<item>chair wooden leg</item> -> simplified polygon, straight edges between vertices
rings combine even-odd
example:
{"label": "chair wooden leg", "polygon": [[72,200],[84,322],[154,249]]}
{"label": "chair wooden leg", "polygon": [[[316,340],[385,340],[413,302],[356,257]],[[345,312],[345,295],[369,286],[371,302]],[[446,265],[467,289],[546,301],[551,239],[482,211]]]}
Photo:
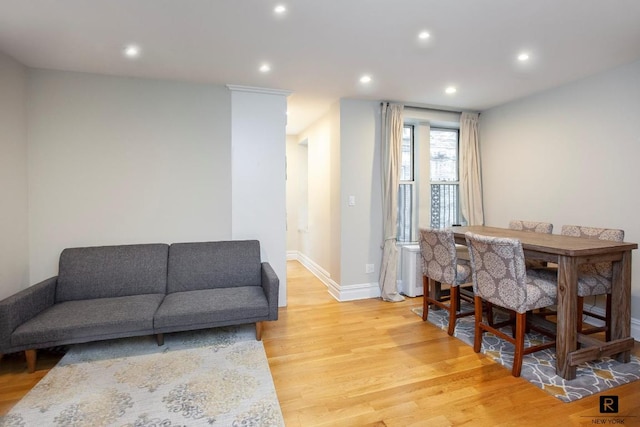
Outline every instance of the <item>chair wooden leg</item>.
{"label": "chair wooden leg", "polygon": [[163,333],[160,333],[156,334],[156,339],[158,346],[160,346],[164,345],[164,335]]}
{"label": "chair wooden leg", "polygon": [[255,326],[256,332],[256,339],[257,341],[261,341],[262,337],[263,326],[263,322],[256,322]]}
{"label": "chair wooden leg", "polygon": [[[576,328],[578,333],[588,334],[603,331],[605,332],[605,341],[607,342],[611,341],[611,294],[605,294],[605,312],[604,316],[601,316],[584,311],[584,297],[577,297],[577,302],[576,317],[577,315]],[[586,313],[587,316],[599,319],[605,322],[605,327],[590,327],[586,326],[583,319]]]}
{"label": "chair wooden leg", "polygon": [[435,300],[437,301],[441,301],[443,300],[442,289],[442,283],[434,280],[430,280],[430,293],[431,291],[430,297]]}
{"label": "chair wooden leg", "polygon": [[28,373],[34,373],[36,368],[36,366],[37,354],[35,349],[28,349],[30,350],[25,350],[25,354],[27,365],[27,369]]}
{"label": "chair wooden leg", "polygon": [[454,334],[457,319],[457,315],[459,300],[459,287],[452,285],[450,289],[449,315],[448,335],[453,336]]}
{"label": "chair wooden leg", "polygon": [[584,297],[577,296],[577,300],[576,313],[576,317],[577,333],[581,333],[583,329],[583,315]]}
{"label": "chair wooden leg", "polygon": [[423,309],[422,320],[425,321],[428,319],[428,313],[429,305],[428,301],[429,291],[429,281],[428,277],[423,275],[422,277],[423,281]]}
{"label": "chair wooden leg", "polygon": [[605,318],[606,328],[607,328],[605,332],[605,339],[607,342],[611,341],[611,326],[612,316],[611,312],[612,312],[611,294],[607,294],[605,295],[606,299]]}
{"label": "chair wooden leg", "polygon": [[488,325],[492,327],[494,326],[493,303],[486,301],[485,304],[486,305],[487,321]]}
{"label": "chair wooden leg", "polygon": [[475,321],[474,351],[478,354],[481,350],[482,336],[482,330],[480,326],[483,318],[483,303],[482,299],[478,296],[474,296]]}
{"label": "chair wooden leg", "polygon": [[[511,326],[512,333],[512,337],[515,339],[517,335],[517,317],[515,312],[510,312],[509,314]],[[528,332],[528,328],[525,320],[525,333]]]}
{"label": "chair wooden leg", "polygon": [[524,313],[516,313],[516,324],[515,329],[516,329],[514,358],[513,362],[512,375],[515,377],[519,377],[521,373],[524,351],[524,340],[526,329],[526,312]]}

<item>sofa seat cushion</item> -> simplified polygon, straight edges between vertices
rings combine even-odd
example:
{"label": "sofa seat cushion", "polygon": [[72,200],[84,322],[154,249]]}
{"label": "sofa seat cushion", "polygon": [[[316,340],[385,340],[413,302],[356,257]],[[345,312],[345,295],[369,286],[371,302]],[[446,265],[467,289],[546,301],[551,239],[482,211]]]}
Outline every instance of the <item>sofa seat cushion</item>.
{"label": "sofa seat cushion", "polygon": [[34,318],[19,326],[12,335],[12,346],[25,346],[36,342],[39,348],[48,343],[73,343],[82,342],[85,338],[89,340],[109,339],[121,336],[153,334],[153,316],[164,298],[164,294],[147,294],[132,296],[71,301],[56,304],[40,313]]}
{"label": "sofa seat cushion", "polygon": [[184,328],[204,326],[218,322],[225,322],[245,319],[266,318],[269,313],[268,303],[262,287],[258,286],[247,286],[243,287],[223,288],[178,292],[167,295],[155,315],[154,324],[155,329],[172,328]]}

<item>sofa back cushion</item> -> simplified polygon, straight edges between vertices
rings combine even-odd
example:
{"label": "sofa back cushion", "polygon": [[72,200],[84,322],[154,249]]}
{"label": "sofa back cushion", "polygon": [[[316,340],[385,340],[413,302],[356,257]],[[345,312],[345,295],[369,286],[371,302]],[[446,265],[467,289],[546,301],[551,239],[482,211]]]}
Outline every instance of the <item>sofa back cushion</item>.
{"label": "sofa back cushion", "polygon": [[232,241],[183,243],[171,244],[169,253],[167,293],[218,288],[249,286],[261,286],[261,269],[260,246],[258,240],[247,240],[243,241]]}
{"label": "sofa back cushion", "polygon": [[72,248],[65,249],[60,256],[58,282],[56,292],[56,302],[87,299],[126,296],[142,294],[166,294],[168,245],[164,244],[140,244],[136,245],[104,246],[100,247]]}

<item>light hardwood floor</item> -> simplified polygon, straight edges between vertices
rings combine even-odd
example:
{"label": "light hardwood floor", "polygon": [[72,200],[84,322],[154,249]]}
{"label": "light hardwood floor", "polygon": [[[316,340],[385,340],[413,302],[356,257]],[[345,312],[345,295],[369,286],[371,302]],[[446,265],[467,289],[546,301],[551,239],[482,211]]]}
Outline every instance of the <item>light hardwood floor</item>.
{"label": "light hardwood floor", "polygon": [[[489,426],[538,426],[595,425],[594,420],[612,421],[616,419],[600,417],[598,394],[572,403],[563,403],[522,379],[512,377],[510,371],[484,356],[473,352],[472,348],[413,314],[411,308],[421,306],[422,298],[409,298],[399,303],[388,303],[375,299],[339,303],[329,295],[325,286],[296,261],[288,261],[288,307],[280,309],[278,321],[265,323],[263,339],[276,389],[287,426],[445,426],[452,425]],[[27,374],[21,355],[10,355],[0,363],[0,413],[4,415],[56,362],[61,355],[51,353],[39,355],[37,373]],[[625,425],[640,425],[640,380],[614,389],[604,394],[619,396],[620,413]],[[633,353],[640,356],[640,347],[637,342]]]}
{"label": "light hardwood floor", "polygon": [[[279,320],[265,324],[263,339],[281,406],[287,426],[446,426],[450,425],[491,426],[591,425],[599,414],[599,395],[593,396],[571,403],[563,403],[523,379],[511,377],[511,372],[483,355],[474,353],[472,348],[415,315],[410,308],[421,306],[422,298],[407,298],[404,302],[390,303],[375,299],[339,303],[329,295],[325,286],[297,262],[291,260],[288,264],[288,308],[281,309]],[[605,393],[620,396],[620,415],[624,417],[625,425],[640,425],[640,380]],[[640,354],[640,346],[636,343],[635,354]]]}

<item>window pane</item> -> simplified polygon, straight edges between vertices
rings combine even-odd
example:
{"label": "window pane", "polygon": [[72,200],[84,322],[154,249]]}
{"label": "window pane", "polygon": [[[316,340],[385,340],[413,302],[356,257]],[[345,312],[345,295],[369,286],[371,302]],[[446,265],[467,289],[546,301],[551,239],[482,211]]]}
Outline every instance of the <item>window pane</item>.
{"label": "window pane", "polygon": [[446,181],[458,181],[458,131],[447,129],[431,129],[430,136],[430,180],[435,182]]}
{"label": "window pane", "polygon": [[460,223],[459,218],[459,199],[458,195],[459,187],[457,183],[453,184],[431,184],[431,228],[446,228]]}
{"label": "window pane", "polygon": [[407,184],[400,184],[398,198],[398,221],[397,242],[409,242],[412,240],[413,194],[413,183]]}
{"label": "window pane", "polygon": [[403,136],[401,150],[401,158],[400,181],[413,181],[413,126],[408,125],[403,127]]}

